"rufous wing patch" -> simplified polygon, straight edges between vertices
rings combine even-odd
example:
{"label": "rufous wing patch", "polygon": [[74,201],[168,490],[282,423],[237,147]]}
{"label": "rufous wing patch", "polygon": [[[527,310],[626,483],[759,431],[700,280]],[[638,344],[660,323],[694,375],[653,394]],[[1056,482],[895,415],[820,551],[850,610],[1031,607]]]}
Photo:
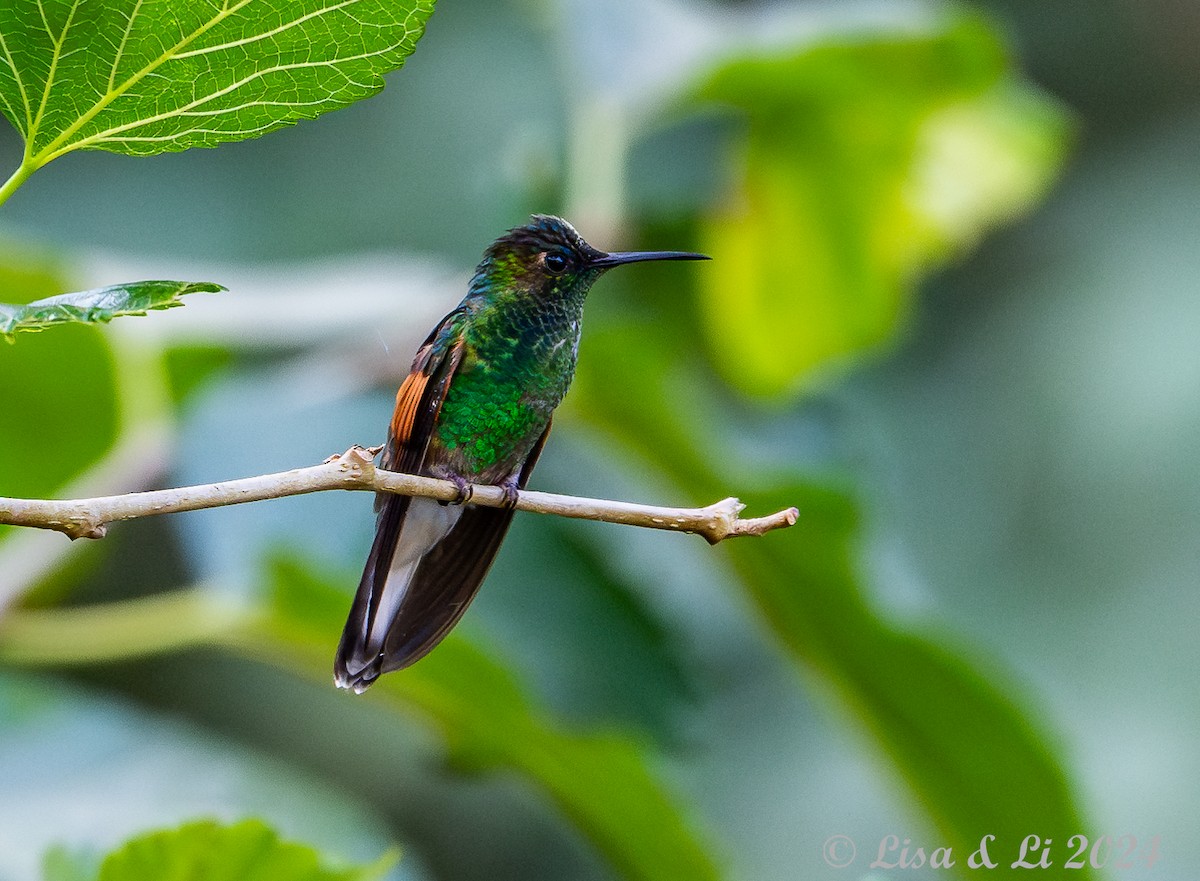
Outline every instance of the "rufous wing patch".
{"label": "rufous wing patch", "polygon": [[396,405],[391,424],[391,437],[398,446],[404,446],[409,443],[420,404],[430,377],[421,371],[413,371],[404,380],[397,394]]}

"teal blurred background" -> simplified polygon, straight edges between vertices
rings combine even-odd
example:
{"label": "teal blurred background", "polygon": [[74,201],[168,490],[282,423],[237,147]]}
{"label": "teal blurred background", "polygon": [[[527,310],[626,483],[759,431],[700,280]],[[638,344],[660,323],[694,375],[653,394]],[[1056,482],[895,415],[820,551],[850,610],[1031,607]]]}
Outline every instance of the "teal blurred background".
{"label": "teal blurred background", "polygon": [[[661,811],[596,790],[630,828],[581,819],[548,772],[498,759],[507,712],[445,713],[400,683],[395,700],[337,694],[320,667],[335,649],[339,623],[314,630],[311,675],[265,651],[216,644],[100,661],[26,657],[10,648],[0,687],[0,879],[32,879],[49,843],[105,848],[134,831],[195,816],[256,814],[345,858],[367,860],[398,839],[401,877],[460,879],[668,877],[693,849],[715,878],[863,878],[880,839],[891,833],[929,847],[1049,829],[1162,843],[1158,864],[1106,871],[1113,878],[1191,879],[1200,860],[1194,817],[1200,808],[1199,596],[1200,327],[1200,151],[1200,6],[1169,2],[718,4],[458,0],[440,5],[414,55],[380,96],[259,140],[144,159],[95,153],[70,155],[37,173],[0,217],[14,266],[41,252],[54,269],[11,270],[37,293],[55,275],[74,287],[142,277],[211,278],[231,293],[193,296],[186,308],[105,328],[106,353],[69,328],[0,350],[0,369],[62,382],[0,415],[6,495],[35,495],[20,478],[34,459],[81,456],[52,488],[170,486],[293,468],[382,437],[395,388],[432,323],[456,303],[485,244],[532,211],[564,212],[596,246],[708,248],[715,263],[604,279],[591,298],[579,379],[532,484],[537,489],[663,503],[701,503],[736,494],[763,513],[777,500],[801,506],[797,529],[712,550],[694,538],[520,516],[463,628],[465,644],[517,678],[542,717],[570,732],[620,732],[673,807]],[[373,531],[365,495],[329,494],[116,525],[105,542],[70,547],[58,536],[0,535],[0,597],[24,596],[12,617],[202,586],[233,609],[307,578],[351,592]],[[821,848],[835,834],[858,843],[852,867],[831,869]],[[912,635],[938,659],[927,679],[902,642]],[[83,462],[132,444],[88,485]],[[88,385],[112,366],[120,406]],[[0,159],[15,162],[21,145],[6,129]],[[479,682],[450,658],[445,682]],[[90,453],[51,438],[95,439]]]}

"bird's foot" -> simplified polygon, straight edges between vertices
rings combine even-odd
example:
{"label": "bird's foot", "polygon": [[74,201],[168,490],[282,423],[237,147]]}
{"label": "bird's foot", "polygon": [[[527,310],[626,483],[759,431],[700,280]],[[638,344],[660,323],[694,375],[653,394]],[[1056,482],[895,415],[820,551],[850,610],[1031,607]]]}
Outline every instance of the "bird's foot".
{"label": "bird's foot", "polygon": [[514,476],[507,479],[499,485],[503,494],[503,501],[502,508],[510,510],[515,509],[519,499],[519,486],[517,477]]}
{"label": "bird's foot", "polygon": [[459,494],[453,500],[442,500],[438,503],[443,506],[450,505],[460,506],[469,502],[473,495],[473,486],[470,481],[460,475],[452,473],[446,476],[447,480],[454,484]]}

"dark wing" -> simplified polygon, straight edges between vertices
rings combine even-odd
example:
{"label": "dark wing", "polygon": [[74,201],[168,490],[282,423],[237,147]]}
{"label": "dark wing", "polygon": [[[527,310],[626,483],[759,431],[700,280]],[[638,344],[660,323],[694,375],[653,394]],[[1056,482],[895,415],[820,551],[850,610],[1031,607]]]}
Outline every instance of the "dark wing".
{"label": "dark wing", "polygon": [[[384,469],[412,473],[421,473],[437,417],[453,376],[462,360],[461,309],[446,316],[417,352],[411,371],[400,387],[381,464]],[[357,687],[362,676],[379,665],[379,647],[369,646],[398,542],[412,501],[410,497],[381,492],[376,498],[377,522],[375,536],[338,650],[335,662],[335,680],[341,687]],[[377,671],[365,683],[377,676]]]}
{"label": "dark wing", "polygon": [[[463,352],[462,321],[465,311],[458,309],[447,315],[430,334],[417,352],[410,372],[398,390],[387,442],[380,463],[384,469],[417,474],[423,465],[434,425],[453,376],[461,361]],[[397,498],[394,494],[382,493],[377,499],[376,510],[381,510],[386,499]]]}
{"label": "dark wing", "polygon": [[[382,653],[380,673],[401,669],[414,663],[434,648],[463,615],[491,566],[513,517],[513,509],[465,506],[449,532],[421,559],[410,582],[405,600],[388,633]],[[524,488],[551,429],[548,424],[522,466],[517,485]]]}

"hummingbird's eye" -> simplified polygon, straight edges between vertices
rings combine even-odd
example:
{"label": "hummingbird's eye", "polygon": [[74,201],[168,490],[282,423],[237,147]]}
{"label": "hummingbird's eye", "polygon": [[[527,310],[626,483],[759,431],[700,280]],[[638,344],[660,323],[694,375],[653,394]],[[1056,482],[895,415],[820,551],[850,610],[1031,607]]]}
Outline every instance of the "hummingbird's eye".
{"label": "hummingbird's eye", "polygon": [[566,256],[559,252],[547,252],[543,258],[543,262],[547,272],[552,275],[559,275],[565,272],[568,266],[568,260]]}

